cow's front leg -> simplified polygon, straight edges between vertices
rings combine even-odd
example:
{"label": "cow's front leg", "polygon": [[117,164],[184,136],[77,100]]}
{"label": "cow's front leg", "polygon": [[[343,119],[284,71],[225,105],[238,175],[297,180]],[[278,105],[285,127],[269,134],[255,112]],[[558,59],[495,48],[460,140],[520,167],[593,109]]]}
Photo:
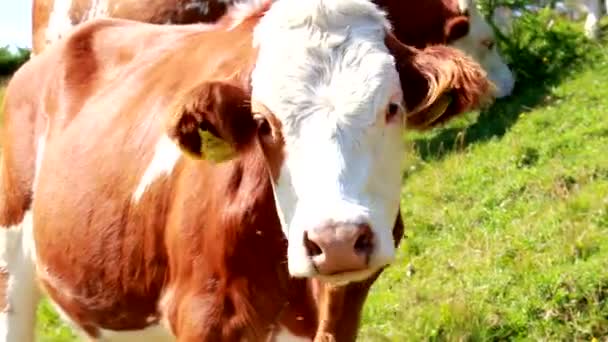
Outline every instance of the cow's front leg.
{"label": "cow's front leg", "polygon": [[28,211],[24,216],[21,222],[15,225],[0,227],[0,342],[33,342],[36,317],[36,310],[39,299],[39,292],[35,279],[34,252],[34,243],[32,233],[32,213]]}

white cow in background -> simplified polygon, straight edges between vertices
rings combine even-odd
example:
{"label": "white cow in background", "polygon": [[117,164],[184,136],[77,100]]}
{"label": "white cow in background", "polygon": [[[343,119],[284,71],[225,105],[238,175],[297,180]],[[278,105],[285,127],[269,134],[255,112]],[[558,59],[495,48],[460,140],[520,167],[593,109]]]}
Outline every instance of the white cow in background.
{"label": "white cow in background", "polygon": [[[555,4],[555,11],[573,20],[578,20],[586,13],[587,15],[584,26],[585,35],[591,39],[598,39],[600,30],[599,22],[603,15],[602,6],[602,1],[608,9],[608,0],[565,0],[559,1]],[[508,35],[511,31],[513,18],[521,15],[521,11],[508,8],[503,6],[498,6],[494,11],[492,16],[495,24],[502,33]],[[540,1],[535,4],[526,5],[525,10],[535,12],[548,5],[548,1]]]}
{"label": "white cow in background", "polygon": [[[585,23],[585,33],[589,38],[593,39],[597,39],[599,36],[599,21],[602,16],[602,12],[601,5],[602,0],[570,0],[573,2],[581,4],[585,9],[588,14]],[[608,0],[604,0],[605,2],[604,4],[606,9],[608,9]]]}

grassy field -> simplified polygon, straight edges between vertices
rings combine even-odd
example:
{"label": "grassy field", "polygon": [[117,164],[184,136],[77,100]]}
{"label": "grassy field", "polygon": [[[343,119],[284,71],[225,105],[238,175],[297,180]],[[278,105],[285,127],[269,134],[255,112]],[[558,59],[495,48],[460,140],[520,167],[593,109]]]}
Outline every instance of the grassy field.
{"label": "grassy field", "polygon": [[[608,117],[608,50],[593,64],[559,82],[542,86],[523,84],[511,99],[497,102],[489,111],[472,114],[448,127],[426,134],[409,134],[405,137],[412,145],[402,196],[402,208],[408,232],[398,254],[398,260],[375,285],[366,306],[361,335],[362,341],[595,341],[608,341]],[[74,336],[61,324],[46,303],[40,307],[38,327],[39,341],[74,341]]]}
{"label": "grassy field", "polygon": [[402,194],[402,210],[408,235],[399,251],[397,264],[388,270],[374,287],[367,303],[363,321],[362,341],[594,341],[608,341],[608,116],[608,51],[604,47],[603,56],[591,66],[556,85],[547,87],[523,86],[514,98],[500,102],[487,112],[431,134],[409,136],[417,152],[411,158]]}

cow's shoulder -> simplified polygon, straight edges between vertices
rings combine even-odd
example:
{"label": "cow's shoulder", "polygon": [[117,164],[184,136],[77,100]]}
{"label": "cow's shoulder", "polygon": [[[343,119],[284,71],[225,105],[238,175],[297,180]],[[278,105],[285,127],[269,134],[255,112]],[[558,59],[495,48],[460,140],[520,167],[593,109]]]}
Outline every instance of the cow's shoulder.
{"label": "cow's shoulder", "polygon": [[58,44],[56,53],[62,61],[66,85],[82,85],[98,79],[104,73],[112,72],[118,68],[124,67],[135,62],[137,57],[159,44],[164,37],[163,32],[168,30],[154,25],[122,19],[108,18],[98,18],[85,23],[79,26],[68,35],[65,40]]}

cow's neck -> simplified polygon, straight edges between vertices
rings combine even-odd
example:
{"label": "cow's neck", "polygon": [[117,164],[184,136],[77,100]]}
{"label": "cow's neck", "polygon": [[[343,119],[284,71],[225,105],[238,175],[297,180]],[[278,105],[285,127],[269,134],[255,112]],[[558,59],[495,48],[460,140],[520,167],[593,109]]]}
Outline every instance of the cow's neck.
{"label": "cow's neck", "polygon": [[381,272],[381,270],[365,281],[337,287],[328,284],[316,279],[298,280],[292,279],[290,283],[289,301],[281,316],[280,325],[288,329],[292,334],[302,337],[310,338],[316,341],[355,341],[357,334],[363,305],[371,286]]}
{"label": "cow's neck", "polygon": [[176,173],[178,179],[174,190],[178,198],[184,198],[173,209],[167,242],[170,258],[170,292],[172,284],[191,284],[194,288],[174,291],[176,306],[167,308],[168,315],[176,317],[181,309],[177,305],[190,297],[209,298],[200,304],[209,307],[195,308],[201,315],[200,320],[207,323],[210,329],[221,327],[221,336],[213,335],[211,331],[207,337],[222,340],[263,340],[272,325],[277,322],[286,302],[289,278],[286,265],[286,243],[277,216],[268,172],[262,154],[249,151],[231,161],[215,165],[205,162],[183,159]]}
{"label": "cow's neck", "polygon": [[[360,311],[369,286],[366,282],[338,288],[330,287],[320,281],[311,279],[293,279],[288,274],[286,264],[286,242],[277,216],[268,167],[259,153],[247,153],[234,161],[213,166],[213,171],[225,177],[208,177],[208,179],[221,179],[222,184],[215,184],[216,188],[206,190],[215,192],[218,202],[213,205],[223,221],[214,226],[196,227],[200,230],[206,229],[207,240],[202,242],[202,248],[214,248],[215,252],[204,255],[217,255],[219,259],[199,261],[206,264],[198,269],[184,270],[194,276],[199,275],[202,281],[210,277],[218,280],[214,290],[223,292],[221,297],[227,297],[234,301],[236,294],[250,293],[250,297],[242,298],[246,303],[233,303],[236,310],[241,312],[254,330],[274,329],[288,329],[291,334],[312,339],[325,333],[335,335],[338,341],[353,341],[357,331]],[[180,178],[189,179],[201,179],[195,176],[197,168],[202,173],[209,172],[209,163],[187,162]],[[192,235],[187,234],[189,242],[183,241],[181,247],[192,242]],[[221,228],[222,232],[212,232],[216,227]],[[201,186],[208,188],[204,180]],[[190,260],[189,265],[198,264]],[[263,299],[257,294],[265,294]],[[259,336],[263,332],[253,332]]]}
{"label": "cow's neck", "polygon": [[[206,260],[185,260],[179,269],[202,282],[209,283],[209,279],[216,280],[212,291],[222,293],[218,298],[228,298],[234,307],[254,331],[251,336],[261,336],[269,329],[287,329],[293,335],[324,341],[324,335],[335,337],[336,341],[355,341],[363,305],[372,284],[381,272],[377,273],[366,281],[335,288],[315,279],[293,279],[288,274],[286,264],[286,242],[278,218],[267,165],[260,153],[246,153],[234,161],[212,166],[206,163],[188,161],[179,178],[189,179],[188,189],[200,187],[197,191],[212,191],[216,202],[208,203],[223,221],[213,224],[209,221],[204,228],[194,224],[193,229],[205,238],[197,240],[195,231],[181,235],[187,238],[181,241],[181,248],[200,240],[193,248],[214,248],[213,253],[206,253]],[[199,185],[193,185],[191,179],[202,179],[197,176],[198,171],[214,181],[221,179],[221,183],[209,184],[203,179]],[[213,172],[224,177],[209,177],[210,166]],[[217,259],[209,259],[209,255],[215,255]],[[396,228],[402,226],[399,218]],[[403,230],[396,229],[398,237]],[[262,293],[264,297],[259,296],[253,292]],[[200,265],[195,270],[191,265]],[[222,231],[213,232],[216,227]],[[210,210],[208,206],[201,210]]]}

